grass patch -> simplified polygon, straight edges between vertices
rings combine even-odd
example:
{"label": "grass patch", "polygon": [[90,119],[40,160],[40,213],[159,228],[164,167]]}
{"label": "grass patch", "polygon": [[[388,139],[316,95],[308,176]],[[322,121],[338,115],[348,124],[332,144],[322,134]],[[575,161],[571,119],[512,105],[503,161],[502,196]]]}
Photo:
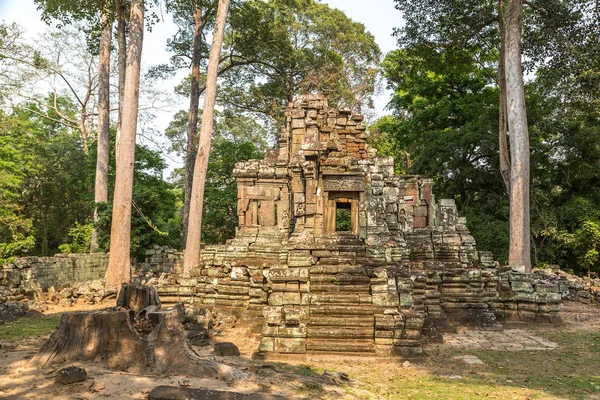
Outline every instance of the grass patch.
{"label": "grass patch", "polygon": [[312,392],[323,392],[324,390],[322,384],[314,382],[304,382],[304,386],[305,390]]}
{"label": "grass patch", "polygon": [[27,318],[21,318],[16,321],[7,323],[0,325],[0,341],[13,341],[23,339],[38,337],[50,334],[53,332],[61,318],[61,314],[53,314],[55,315],[43,316],[38,316]]}
{"label": "grass patch", "polygon": [[316,375],[316,371],[315,371],[310,367],[312,366],[305,365],[301,365],[303,366],[298,367],[294,372],[299,375],[306,376],[311,376]]}
{"label": "grass patch", "polygon": [[[483,398],[502,399],[586,399],[600,394],[600,332],[588,330],[569,331],[556,329],[543,331],[531,330],[531,334],[559,343],[558,349],[539,351],[514,351],[466,350],[448,346],[430,347],[425,358],[412,364],[409,368],[403,368],[401,362],[376,364],[366,363],[346,364],[342,363],[320,364],[316,367],[347,372],[351,378],[361,382],[358,388],[345,388],[348,392],[360,397],[365,395],[364,391],[388,400],[413,399],[453,399],[478,400]],[[472,353],[483,361],[486,365],[468,365],[453,357]]]}
{"label": "grass patch", "polygon": [[319,373],[315,367],[310,365],[299,365],[289,364],[282,362],[272,362],[271,364],[279,369],[284,372],[304,376],[309,377],[319,375]]}
{"label": "grass patch", "polygon": [[557,396],[573,399],[585,398],[595,393],[600,393],[600,332],[587,330],[567,331],[561,330],[546,332],[536,332],[535,334],[560,344],[559,348],[547,351],[494,352],[490,351],[472,352],[488,365],[488,373],[483,376],[496,382],[506,382],[510,381],[511,385],[539,389]]}

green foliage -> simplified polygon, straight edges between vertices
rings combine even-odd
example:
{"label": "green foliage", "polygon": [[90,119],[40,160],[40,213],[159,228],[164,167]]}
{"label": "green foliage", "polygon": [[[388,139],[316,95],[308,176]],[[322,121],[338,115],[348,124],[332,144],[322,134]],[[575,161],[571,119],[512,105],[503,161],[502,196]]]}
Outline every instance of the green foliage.
{"label": "green foliage", "polygon": [[75,224],[69,231],[68,235],[70,239],[70,243],[65,243],[59,246],[58,248],[60,252],[65,254],[82,253],[88,252],[90,248],[93,226],[92,224],[80,224],[79,222],[75,222]]}
{"label": "green foliage", "polygon": [[389,52],[382,65],[389,88],[395,90],[390,105],[396,115],[379,120],[371,130],[376,132],[375,140],[370,139],[377,149],[383,150],[383,155],[393,155],[396,161],[396,170],[413,174],[420,174],[434,179],[436,184],[436,196],[440,198],[451,197],[456,198],[459,208],[466,215],[471,230],[483,250],[492,250],[501,261],[506,260],[508,244],[508,201],[501,178],[497,170],[498,160],[497,139],[498,119],[498,91],[494,87],[490,69],[482,69],[471,53],[465,50],[450,49],[445,51],[438,51],[426,46],[417,46]]}
{"label": "green foliage", "polygon": [[[144,251],[154,245],[163,245],[178,249],[182,249],[181,236],[181,212],[183,200],[182,190],[162,179],[162,174],[166,166],[165,161],[158,152],[141,145],[136,145],[136,158],[134,166],[133,196],[131,230],[131,255],[139,260],[143,259]],[[98,209],[98,218],[97,227],[100,250],[108,251],[110,247],[110,231],[112,216],[112,203],[100,203]],[[109,186],[114,188],[114,173],[110,175]],[[108,193],[113,193],[111,188]]]}
{"label": "green foliage", "polygon": [[396,117],[388,115],[381,118],[371,125],[369,127],[367,142],[370,146],[376,149],[378,156],[390,156],[394,157],[394,170],[395,174],[407,174],[405,162],[409,156],[408,152],[400,147],[400,144],[392,133],[396,124],[401,117]]}
{"label": "green foliage", "polygon": [[[91,147],[89,156],[84,153],[79,133],[68,129],[53,120],[43,117],[36,105],[26,104],[8,114],[0,111],[0,262],[14,256],[31,255],[50,255],[59,251],[69,253],[89,251],[91,228],[88,222],[92,215],[94,174],[95,170],[95,148]],[[135,203],[132,214],[132,250],[135,257],[140,257],[145,249],[156,243],[181,249],[181,223],[182,191],[161,178],[166,165],[160,154],[145,147],[138,146],[136,155],[133,198]],[[108,250],[110,231],[110,204],[104,204],[100,211],[99,235],[103,250]],[[113,193],[114,181],[114,159],[111,160],[111,173],[109,181],[109,193]],[[63,110],[72,110],[72,104],[67,98],[58,98]],[[114,158],[114,143],[110,156]]]}
{"label": "green foliage", "polygon": [[[380,120],[371,130],[377,134],[371,143],[384,155],[393,155],[398,165],[406,154],[410,154],[410,173],[419,173],[435,179],[437,197],[454,197],[481,249],[492,251],[501,262],[505,262],[508,248],[508,201],[499,172],[498,147],[498,91],[496,84],[499,41],[497,1],[468,2],[461,0],[396,1],[396,8],[403,12],[407,24],[395,31],[401,48],[388,54],[382,65],[389,86],[394,92],[391,104],[395,116]],[[595,2],[586,0],[570,2],[544,0],[525,3],[523,43],[527,69],[531,72],[526,87],[527,109],[532,160],[531,211],[533,261],[535,265],[558,264],[567,269],[582,272],[581,262],[591,265],[594,259],[593,251],[585,260],[581,258],[585,252],[576,246],[576,234],[585,221],[599,221],[600,217],[597,205],[600,201],[600,143],[597,139],[600,132],[600,98],[597,89],[600,78],[600,20]]]}
{"label": "green foliage", "polygon": [[[263,150],[268,148],[270,136],[269,132],[253,118],[241,113],[237,113],[230,109],[226,109],[221,111],[215,109],[215,115],[213,141],[213,145],[219,143],[227,141],[235,143],[241,143],[245,141],[254,143],[257,149]],[[165,133],[170,142],[170,150],[180,155],[185,155],[186,151],[187,135],[188,112],[184,110],[180,110],[174,114],[173,118],[166,130]],[[202,110],[199,110],[198,132],[200,132]],[[241,159],[237,161],[245,161]]]}
{"label": "green foliage", "polygon": [[[79,136],[53,121],[39,117],[39,108],[30,104],[20,108],[15,108],[11,114],[0,114],[0,125],[2,129],[0,136],[0,210],[0,248],[2,248],[2,258],[33,253],[46,255],[57,251],[59,245],[67,240],[69,228],[77,221],[83,221],[91,216],[88,165],[88,160],[84,153]],[[69,102],[61,97],[58,101],[67,107]]]}
{"label": "green foliage", "polygon": [[331,106],[343,106],[355,109],[372,107],[371,96],[375,88],[380,51],[371,34],[367,32],[362,24],[352,21],[342,12],[312,0],[268,0],[249,0],[232,9],[230,17],[230,28],[225,39],[225,51],[232,55],[231,61],[241,65],[227,74],[221,92],[221,99],[240,110],[266,114],[281,123],[285,108],[295,95],[317,92],[325,94]]}
{"label": "green foliage", "polygon": [[336,210],[336,228],[335,226],[336,231],[340,231],[345,232],[351,231],[351,212],[350,208],[342,208],[338,207]]}
{"label": "green foliage", "polygon": [[580,229],[577,230],[574,235],[575,251],[577,255],[580,266],[586,270],[589,277],[591,272],[600,272],[600,224],[590,220],[584,222]]}
{"label": "green foliage", "polygon": [[233,174],[235,163],[252,159],[260,159],[263,155],[255,143],[248,141],[239,142],[224,140],[217,140],[212,147],[209,162],[205,192],[205,200],[203,214],[203,225],[202,229],[203,241],[210,244],[215,243],[223,243],[234,236],[238,221],[237,212],[237,187]]}
{"label": "green foliage", "polygon": [[33,219],[24,213],[25,204],[21,200],[21,188],[26,177],[33,169],[33,160],[21,150],[28,145],[29,138],[15,135],[26,127],[27,123],[12,115],[8,115],[0,110],[0,263],[4,263],[14,256],[19,256],[29,253],[35,246]]}

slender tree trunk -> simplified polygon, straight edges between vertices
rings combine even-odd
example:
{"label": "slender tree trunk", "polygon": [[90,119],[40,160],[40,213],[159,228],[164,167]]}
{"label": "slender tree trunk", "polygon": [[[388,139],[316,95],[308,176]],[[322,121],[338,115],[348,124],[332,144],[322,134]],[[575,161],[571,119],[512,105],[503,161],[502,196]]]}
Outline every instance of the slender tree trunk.
{"label": "slender tree trunk", "polygon": [[203,111],[199,147],[195,163],[186,244],[183,273],[185,275],[189,275],[192,269],[199,264],[201,248],[201,234],[203,203],[206,176],[208,164],[213,131],[213,118],[216,96],[218,68],[220,55],[229,5],[229,0],[219,0],[217,15],[209,58]]}
{"label": "slender tree trunk", "polygon": [[115,0],[117,19],[118,64],[119,93],[118,116],[118,122],[116,128],[116,140],[115,147],[117,153],[121,142],[120,141],[121,126],[125,81],[126,72],[127,50],[126,25],[125,14],[125,0]]}
{"label": "slender tree trunk", "polygon": [[[95,178],[95,187],[94,193],[95,203],[108,202],[108,183],[109,151],[110,105],[110,49],[112,34],[112,22],[106,5],[101,12],[101,18],[102,30],[100,40],[99,67],[98,98],[98,125],[97,148],[97,158]],[[94,226],[92,233],[90,248],[90,252],[98,251],[97,230]],[[98,222],[97,207],[94,211],[94,221]]]}
{"label": "slender tree trunk", "polygon": [[131,2],[129,44],[127,59],[127,68],[124,89],[124,96],[121,126],[121,142],[117,154],[117,164],[112,218],[109,263],[106,275],[106,286],[116,286],[131,280],[130,247],[131,212],[135,149],[138,110],[140,69],[144,27],[144,0],[134,0]]}
{"label": "slender tree trunk", "polygon": [[191,81],[190,106],[187,130],[187,143],[186,156],[185,179],[185,192],[183,218],[183,243],[186,242],[190,207],[191,191],[193,182],[194,166],[197,150],[197,133],[198,113],[200,92],[199,83],[199,67],[201,59],[202,29],[202,11],[201,4],[197,5],[196,1],[192,1],[195,25]]}
{"label": "slender tree trunk", "polygon": [[[46,216],[44,216],[41,220],[42,230],[41,228],[42,233],[42,237],[41,250],[42,255],[45,256],[49,255],[48,248],[49,248],[48,237],[48,222]],[[49,215],[49,213],[47,210],[45,215]]]}
{"label": "slender tree trunk", "polygon": [[498,15],[499,21],[500,43],[500,52],[498,72],[499,90],[500,88],[499,101],[499,150],[500,170],[506,189],[507,193],[510,193],[510,180],[511,170],[509,153],[508,149],[507,126],[507,103],[506,92],[505,57],[506,50],[505,35],[505,4],[504,0],[499,0]]}
{"label": "slender tree trunk", "polygon": [[506,74],[508,123],[510,131],[511,151],[510,212],[510,235],[509,264],[514,265],[524,265],[526,273],[531,271],[530,247],[530,154],[521,55],[522,0],[508,0],[506,23],[505,27],[506,47],[505,62]]}

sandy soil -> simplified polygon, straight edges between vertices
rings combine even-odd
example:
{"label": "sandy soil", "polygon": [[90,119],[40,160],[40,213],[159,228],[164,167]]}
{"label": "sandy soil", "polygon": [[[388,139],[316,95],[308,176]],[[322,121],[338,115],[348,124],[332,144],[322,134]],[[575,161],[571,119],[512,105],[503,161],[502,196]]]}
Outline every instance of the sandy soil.
{"label": "sandy soil", "polygon": [[[242,392],[264,392],[288,396],[292,398],[371,399],[386,398],[365,390],[360,382],[356,381],[340,386],[319,375],[325,369],[348,372],[378,368],[387,369],[400,369],[403,361],[368,357],[363,358],[317,355],[272,358],[265,360],[258,359],[255,353],[258,343],[258,336],[249,336],[240,327],[214,333],[210,346],[193,348],[202,356],[237,367],[248,374],[248,378],[232,384],[213,379],[184,376],[145,376],[107,370],[92,364],[74,364],[85,368],[89,374],[86,381],[69,385],[62,385],[54,382],[54,377],[58,368],[39,368],[35,365],[31,365],[30,360],[48,336],[20,340],[10,343],[3,343],[0,349],[0,399],[99,399],[103,398],[118,399],[144,399],[153,388],[159,385],[176,385]],[[563,307],[561,314],[567,328],[580,329],[600,329],[600,307],[567,302]],[[212,351],[213,341],[230,341],[236,343],[242,354],[238,357],[215,357]],[[50,305],[44,314],[105,308],[101,305],[76,304],[72,307]],[[534,325],[534,331],[554,329],[554,326]],[[406,370],[407,374],[418,373],[419,364],[413,364],[416,369]]]}

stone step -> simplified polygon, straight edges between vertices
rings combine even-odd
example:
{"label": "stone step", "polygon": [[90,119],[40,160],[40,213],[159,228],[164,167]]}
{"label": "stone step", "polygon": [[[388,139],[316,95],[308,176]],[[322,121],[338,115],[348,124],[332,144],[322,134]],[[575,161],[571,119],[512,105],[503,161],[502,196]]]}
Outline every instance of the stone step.
{"label": "stone step", "polygon": [[366,315],[373,316],[374,310],[372,304],[331,304],[321,305],[311,304],[309,310],[311,318],[314,316],[361,316]]}
{"label": "stone step", "polygon": [[339,292],[349,292],[366,293],[370,293],[370,285],[343,284],[339,284],[329,283],[331,284],[321,283],[317,284],[312,282],[310,286],[311,293],[316,294],[322,293]]}
{"label": "stone step", "polygon": [[341,340],[356,339],[374,339],[374,326],[367,327],[327,326],[309,326],[307,328],[307,338],[314,338],[337,339]]}
{"label": "stone step", "polygon": [[366,254],[366,250],[365,245],[360,242],[356,243],[347,243],[343,244],[339,243],[334,243],[326,245],[326,250],[340,252],[355,252],[359,255],[361,253]]}
{"label": "stone step", "polygon": [[367,304],[372,303],[372,295],[365,293],[322,293],[320,294],[311,294],[310,301],[311,305],[315,304],[316,305],[323,303],[330,304],[347,304],[355,306],[359,304]]}
{"label": "stone step", "polygon": [[353,353],[351,352],[368,353],[373,353],[375,350],[375,344],[373,339],[369,340],[358,340],[350,341],[348,340],[344,341],[334,340],[312,339],[309,338],[306,345],[306,350],[309,352],[325,352],[327,353],[336,352]]}
{"label": "stone step", "polygon": [[374,327],[374,320],[373,316],[366,315],[364,316],[332,316],[311,316],[309,320],[309,327],[322,326],[352,327]]}
{"label": "stone step", "polygon": [[321,274],[335,274],[340,273],[354,275],[366,275],[367,273],[365,268],[361,265],[340,264],[336,265],[326,264],[320,264],[309,269],[311,276]]}
{"label": "stone step", "polygon": [[340,284],[362,284],[367,287],[371,286],[370,285],[370,278],[365,275],[355,275],[339,273],[334,275],[316,274],[310,274],[310,283],[322,283],[329,284],[327,283]]}
{"label": "stone step", "polygon": [[347,237],[349,238],[325,238],[321,239],[319,244],[324,245],[327,247],[331,247],[335,246],[334,250],[338,250],[340,247],[349,246],[355,246],[365,249],[365,243],[360,239]]}

